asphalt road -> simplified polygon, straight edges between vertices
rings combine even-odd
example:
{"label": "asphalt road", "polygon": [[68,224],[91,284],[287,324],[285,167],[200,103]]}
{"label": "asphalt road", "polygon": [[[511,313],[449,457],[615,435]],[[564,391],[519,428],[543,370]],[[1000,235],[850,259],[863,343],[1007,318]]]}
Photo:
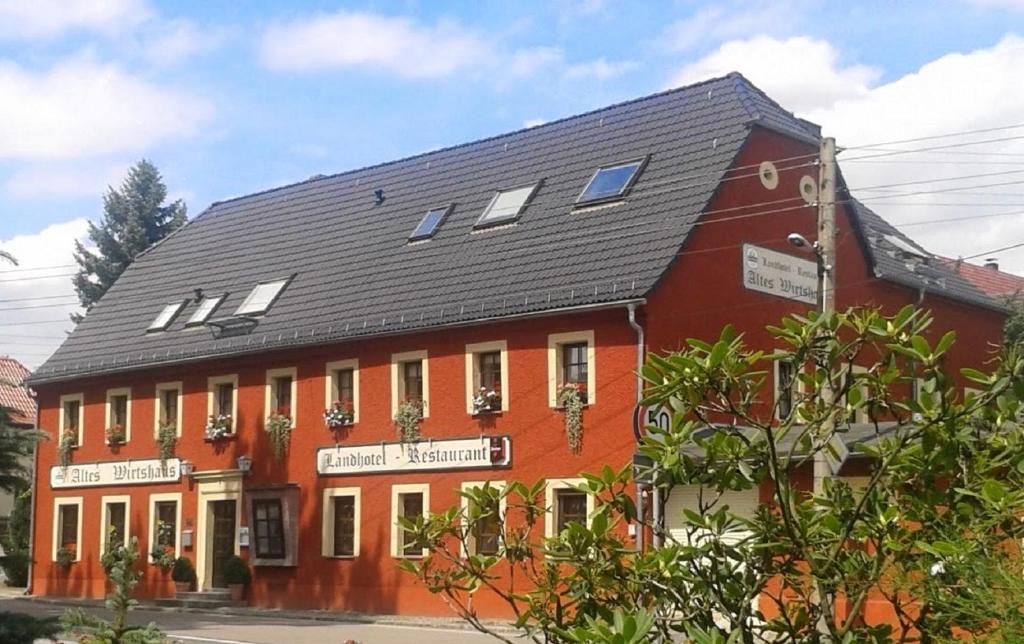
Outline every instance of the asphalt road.
{"label": "asphalt road", "polygon": [[[350,624],[285,618],[206,614],[169,611],[137,610],[131,612],[131,622],[139,623],[155,622],[170,638],[189,644],[343,644],[349,641],[366,644],[444,643],[459,644],[481,644],[498,640],[472,631],[427,627],[368,624]],[[66,607],[21,599],[0,599],[0,611],[22,612],[38,616],[60,616]]]}

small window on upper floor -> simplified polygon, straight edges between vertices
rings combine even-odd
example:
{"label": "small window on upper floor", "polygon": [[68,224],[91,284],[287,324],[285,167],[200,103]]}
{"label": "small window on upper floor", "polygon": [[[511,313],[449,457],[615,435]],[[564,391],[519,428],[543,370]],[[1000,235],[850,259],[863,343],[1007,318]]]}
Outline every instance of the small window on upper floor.
{"label": "small window on upper floor", "polygon": [[201,325],[205,323],[225,298],[224,294],[216,296],[208,296],[203,299],[195,311],[186,323],[186,327]]}
{"label": "small window on upper floor", "polygon": [[288,282],[287,278],[258,284],[235,312],[235,315],[242,315],[247,316],[264,314],[275,301]]}
{"label": "small window on upper floor", "polygon": [[189,300],[184,300],[166,305],[147,330],[149,332],[162,331],[167,329],[187,302]]}
{"label": "small window on upper floor", "polygon": [[474,228],[480,228],[512,222],[517,219],[521,212],[528,204],[540,186],[540,182],[498,191],[492,199],[476,223]]}
{"label": "small window on upper floor", "polygon": [[622,164],[602,167],[598,169],[576,201],[576,205],[585,205],[617,199],[623,197],[632,186],[646,160],[642,159]]}
{"label": "small window on upper floor", "polygon": [[444,207],[432,209],[427,212],[409,238],[410,242],[428,239],[433,237],[453,207],[449,205]]}

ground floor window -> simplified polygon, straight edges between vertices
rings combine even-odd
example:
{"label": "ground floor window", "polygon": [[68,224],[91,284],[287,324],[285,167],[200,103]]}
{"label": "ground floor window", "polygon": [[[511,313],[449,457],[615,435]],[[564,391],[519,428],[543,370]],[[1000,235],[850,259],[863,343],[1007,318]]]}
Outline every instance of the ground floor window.
{"label": "ground floor window", "polygon": [[360,490],[357,486],[349,488],[328,488],[324,490],[323,497],[322,556],[329,557],[347,558],[358,556],[359,552],[360,498]]}
{"label": "ground floor window", "polygon": [[124,545],[128,538],[128,523],[130,500],[128,496],[118,496],[114,497],[103,497],[101,508],[101,525],[102,531],[100,536],[101,552],[105,553],[114,548]]}
{"label": "ground floor window", "polygon": [[414,520],[416,517],[425,516],[429,506],[429,484],[414,484],[410,485],[392,485],[392,555],[398,557],[418,557],[425,556],[426,552],[425,545],[412,533],[402,528],[400,519]]}
{"label": "ground floor window", "polygon": [[62,556],[70,556],[71,561],[79,561],[81,557],[81,525],[82,503],[81,496],[71,498],[55,498],[54,512],[52,554],[52,561],[59,561]]}
{"label": "ground floor window", "polygon": [[285,544],[282,505],[280,499],[261,499],[253,501],[253,515],[255,519],[255,551],[257,557],[277,559],[284,558],[285,554]]}
{"label": "ground floor window", "polygon": [[167,494],[155,494],[150,496],[150,530],[149,539],[151,559],[155,559],[158,554],[163,554],[177,556],[179,552],[179,532],[181,501],[181,496],[178,492]]}
{"label": "ground floor window", "polygon": [[477,499],[484,504],[476,505],[477,501],[462,497],[462,504],[469,530],[467,543],[469,555],[496,555],[500,551],[502,518],[506,510],[506,500],[498,498],[505,485],[504,481],[491,481],[487,482],[471,482],[462,484],[463,491],[475,491]]}
{"label": "ground floor window", "polygon": [[293,483],[288,484],[248,488],[247,495],[249,500],[247,504],[250,539],[250,564],[254,566],[294,566],[298,564],[299,496],[299,487]]}
{"label": "ground floor window", "polygon": [[581,479],[564,479],[548,481],[545,500],[548,510],[545,520],[545,530],[547,538],[556,536],[570,524],[575,523],[587,526],[590,514],[594,511],[594,496],[576,488],[585,482]]}

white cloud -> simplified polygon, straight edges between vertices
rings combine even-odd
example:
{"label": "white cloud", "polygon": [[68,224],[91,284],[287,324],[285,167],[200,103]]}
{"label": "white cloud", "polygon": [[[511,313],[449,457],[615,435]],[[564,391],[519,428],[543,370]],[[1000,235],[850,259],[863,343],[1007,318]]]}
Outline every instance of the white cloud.
{"label": "white cloud", "polygon": [[0,0],[0,39],[21,40],[54,38],[72,31],[90,31],[112,35],[142,23],[151,16],[151,11],[143,0]]}
{"label": "white cloud", "polygon": [[147,61],[157,66],[169,66],[176,65],[196,55],[212,51],[220,47],[228,37],[224,31],[199,28],[195,23],[187,20],[171,20],[161,23],[152,34],[145,35],[142,55]]}
{"label": "white cloud", "polygon": [[777,35],[791,33],[801,22],[804,2],[788,1],[768,2],[761,0],[756,2],[718,3],[700,8],[688,17],[669,24],[659,39],[660,48],[670,51],[689,51],[707,44],[759,35]]}
{"label": "white cloud", "polygon": [[[18,359],[31,369],[37,366],[59,345],[72,326],[68,316],[78,310],[77,299],[69,275],[75,269],[66,266],[73,264],[74,240],[86,241],[87,221],[83,218],[51,225],[36,234],[16,236],[10,239],[0,240],[0,248],[14,255],[20,263],[16,270],[5,266],[0,267],[0,286],[0,315],[4,326],[0,326],[0,354],[6,354]],[[25,298],[49,298],[27,300]]]}
{"label": "white cloud", "polygon": [[84,163],[64,164],[55,163],[20,165],[4,179],[3,186],[4,193],[14,199],[24,199],[44,198],[48,199],[63,198],[95,197],[97,204],[108,186],[119,184],[124,174],[127,163],[99,164],[93,161]]}
{"label": "white cloud", "polygon": [[403,17],[393,17],[364,12],[340,11],[272,25],[263,35],[260,45],[260,56],[266,67],[281,71],[313,71],[364,66],[376,67],[409,78],[434,78],[446,76],[460,69],[475,65],[490,55],[490,47],[484,39],[451,21],[441,21],[433,25],[420,24]]}
{"label": "white cloud", "polygon": [[201,123],[211,116],[212,108],[205,100],[132,76],[116,65],[99,62],[88,56],[80,56],[60,63],[42,73],[35,73],[10,62],[0,61],[0,128],[0,159],[39,160],[80,158],[143,150],[160,141],[194,134]]}
{"label": "white cloud", "polygon": [[527,78],[546,68],[564,65],[564,54],[562,50],[556,47],[542,47],[525,48],[517,50],[512,55],[507,68],[510,75],[520,78]]}
{"label": "white cloud", "polygon": [[760,35],[752,39],[727,42],[706,56],[683,67],[675,73],[670,84],[675,86],[688,84],[733,71],[740,71],[750,80],[767,91],[775,99],[790,109],[798,111],[829,107],[840,100],[865,95],[870,84],[880,76],[880,70],[862,65],[839,65],[837,51],[827,42],[803,36],[793,37],[783,40]]}
{"label": "white cloud", "polygon": [[539,126],[544,124],[548,121],[542,118],[532,118],[534,119],[529,119],[524,122],[523,125],[524,128],[530,128]]}
{"label": "white cloud", "polygon": [[581,63],[572,64],[566,67],[564,74],[567,79],[594,79],[600,81],[605,81],[619,76],[635,69],[639,65],[632,61],[614,61],[610,62],[602,57],[592,61]]}

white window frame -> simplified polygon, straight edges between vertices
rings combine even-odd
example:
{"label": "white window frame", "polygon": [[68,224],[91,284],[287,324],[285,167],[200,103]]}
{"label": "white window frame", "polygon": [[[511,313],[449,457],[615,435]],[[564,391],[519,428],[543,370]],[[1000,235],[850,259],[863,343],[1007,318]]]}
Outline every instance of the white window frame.
{"label": "white window frame", "polygon": [[62,531],[60,523],[60,508],[63,506],[77,506],[76,547],[75,557],[74,562],[81,561],[83,548],[82,537],[82,528],[84,520],[83,513],[83,497],[78,496],[74,497],[54,497],[52,536],[51,561],[56,562],[58,549],[62,546],[59,543],[59,538]]}
{"label": "white window frame", "polygon": [[[238,316],[255,317],[265,315],[279,299],[283,292],[290,282],[290,278],[280,278],[258,282],[235,311],[233,315]],[[248,312],[245,311],[246,307],[250,305],[260,287],[275,284],[279,284],[278,288],[262,309]]]}
{"label": "white window frame", "polygon": [[[482,488],[485,484],[489,484],[491,488],[502,490],[506,485],[506,481],[502,480],[495,480],[493,481],[474,481],[462,482],[461,489],[464,492],[469,491],[476,487]],[[467,532],[467,543],[460,547],[463,558],[477,554],[476,549],[476,539],[472,532]],[[468,530],[469,525],[467,520],[470,500],[464,496],[460,496],[460,506],[463,512],[462,526],[464,530]],[[505,518],[507,511],[507,497],[504,497],[499,500],[499,515]],[[468,550],[465,545],[469,546]]]}
{"label": "white window frame", "polygon": [[392,484],[391,503],[391,533],[390,546],[391,557],[398,559],[416,559],[428,556],[429,548],[423,548],[419,556],[402,553],[401,542],[402,529],[398,522],[401,497],[406,494],[418,493],[422,494],[423,502],[423,517],[429,516],[430,508],[430,484],[426,483],[419,484]]}
{"label": "white window frame", "polygon": [[427,350],[416,350],[392,354],[390,363],[391,379],[391,417],[395,417],[404,389],[404,370],[399,367],[404,363],[420,360],[422,363],[423,385],[423,405],[422,418],[429,418],[429,362]]}
{"label": "white window frame", "polygon": [[78,402],[77,446],[83,445],[84,431],[84,410],[85,406],[83,393],[69,394],[61,395],[59,401],[59,424],[61,435],[65,432],[66,428],[65,408],[67,402]]}
{"label": "white window frame", "polygon": [[[854,424],[866,424],[871,423],[870,412],[870,405],[865,405],[856,411],[853,418],[851,419]],[[849,373],[851,377],[868,373],[869,369],[863,366],[854,364],[852,365]],[[862,385],[855,386],[861,391],[862,398],[866,399],[868,395],[867,387]]]}
{"label": "white window frame", "polygon": [[[774,419],[779,421],[786,420],[779,413],[778,403],[781,397],[781,378],[780,367],[782,363],[788,361],[780,361],[778,360],[773,363],[773,409]],[[793,365],[794,371],[793,373],[792,402],[793,413],[797,413],[799,395],[804,393],[804,388],[803,383],[800,379],[801,372],[800,366],[794,362],[789,362]],[[796,417],[796,423],[801,419],[798,413]]]}
{"label": "white window frame", "polygon": [[[227,297],[227,293],[213,296],[207,296],[198,301],[197,308],[185,323],[185,328],[193,328],[202,327],[212,316],[218,309]],[[203,307],[207,302],[213,302],[209,310],[201,319],[197,318]]]}
{"label": "white window frame", "polygon": [[286,367],[266,370],[265,383],[264,420],[270,417],[270,415],[276,411],[273,404],[277,394],[276,385],[277,387],[276,379],[286,377],[291,377],[290,392],[290,413],[293,429],[296,425],[297,407],[297,367]]}
{"label": "white window frame", "polygon": [[587,342],[588,377],[587,382],[587,405],[592,406],[597,402],[596,371],[596,351],[594,330],[590,329],[579,331],[551,334],[548,337],[547,359],[548,363],[548,396],[549,408],[560,408],[557,400],[562,371],[562,345]]}
{"label": "white window frame", "polygon": [[[121,387],[106,389],[105,408],[105,429],[111,427],[113,419],[112,415],[113,409],[112,402],[112,398],[118,396],[127,396],[125,419],[125,444],[129,443],[131,439],[132,415],[132,392],[131,387]],[[108,445],[110,444],[105,435],[104,440]]]}
{"label": "white window frame", "polygon": [[158,438],[163,401],[163,392],[175,391],[177,400],[175,421],[176,433],[178,437],[182,437],[182,419],[183,385],[182,381],[167,382],[159,383],[155,384],[154,403],[154,417],[153,432],[154,438]]}
{"label": "white window frame", "polygon": [[117,503],[125,503],[125,525],[123,539],[123,543],[127,545],[131,537],[131,497],[128,495],[110,495],[101,497],[100,514],[100,548],[99,552],[102,554],[107,552],[108,542],[107,544],[108,508],[109,505]]}
{"label": "white window frame", "polygon": [[[167,303],[160,311],[157,316],[147,328],[147,333],[156,333],[166,331],[174,322],[181,313],[190,300],[186,298],[176,302]],[[167,312],[170,312],[165,322],[157,327],[157,323]]]}
{"label": "white window frame", "polygon": [[148,559],[152,564],[153,560],[152,553],[156,545],[156,522],[158,518],[156,511],[156,504],[162,502],[176,502],[175,537],[175,556],[180,558],[181,554],[182,512],[182,493],[176,492],[174,493],[160,493],[150,494],[149,499],[149,526],[148,537],[149,555]]}
{"label": "white window frame", "polygon": [[325,409],[330,409],[334,401],[338,399],[338,384],[336,376],[336,372],[340,370],[351,369],[353,373],[353,423],[359,422],[359,359],[349,359],[327,362],[325,366]]}
{"label": "white window frame", "polygon": [[[543,182],[541,179],[533,182],[528,182],[497,190],[474,224],[475,230],[515,223],[520,217],[522,213],[533,201]],[[493,208],[503,194],[520,191],[526,189],[530,190],[514,214],[511,214],[489,217]]]}
{"label": "white window frame", "polygon": [[[323,489],[322,504],[322,545],[321,554],[323,558],[340,559],[353,559],[358,557],[360,553],[361,513],[361,487],[331,487]],[[334,550],[334,539],[335,517],[334,498],[348,496],[354,497],[354,522],[353,555],[335,555]]]}
{"label": "white window frame", "polygon": [[[546,481],[545,492],[545,537],[550,538],[556,537],[555,526],[557,511],[555,505],[557,497],[555,491],[567,489],[575,490],[577,486],[583,485],[587,482],[582,478],[566,478],[562,479],[550,479]],[[596,506],[596,500],[593,494],[585,492],[587,500],[587,518],[589,526],[589,518],[593,513]]]}
{"label": "white window frame", "polygon": [[207,419],[214,414],[216,391],[217,386],[221,384],[233,384],[233,391],[231,409],[231,417],[232,421],[230,434],[236,433],[238,424],[237,410],[239,393],[238,380],[238,374],[228,374],[224,375],[208,377],[207,388]]}
{"label": "white window frame", "polygon": [[474,414],[473,401],[479,388],[479,366],[478,355],[483,353],[500,352],[501,411],[506,412],[509,408],[509,376],[507,341],[502,339],[494,341],[466,344],[465,351],[466,410],[470,415]]}

